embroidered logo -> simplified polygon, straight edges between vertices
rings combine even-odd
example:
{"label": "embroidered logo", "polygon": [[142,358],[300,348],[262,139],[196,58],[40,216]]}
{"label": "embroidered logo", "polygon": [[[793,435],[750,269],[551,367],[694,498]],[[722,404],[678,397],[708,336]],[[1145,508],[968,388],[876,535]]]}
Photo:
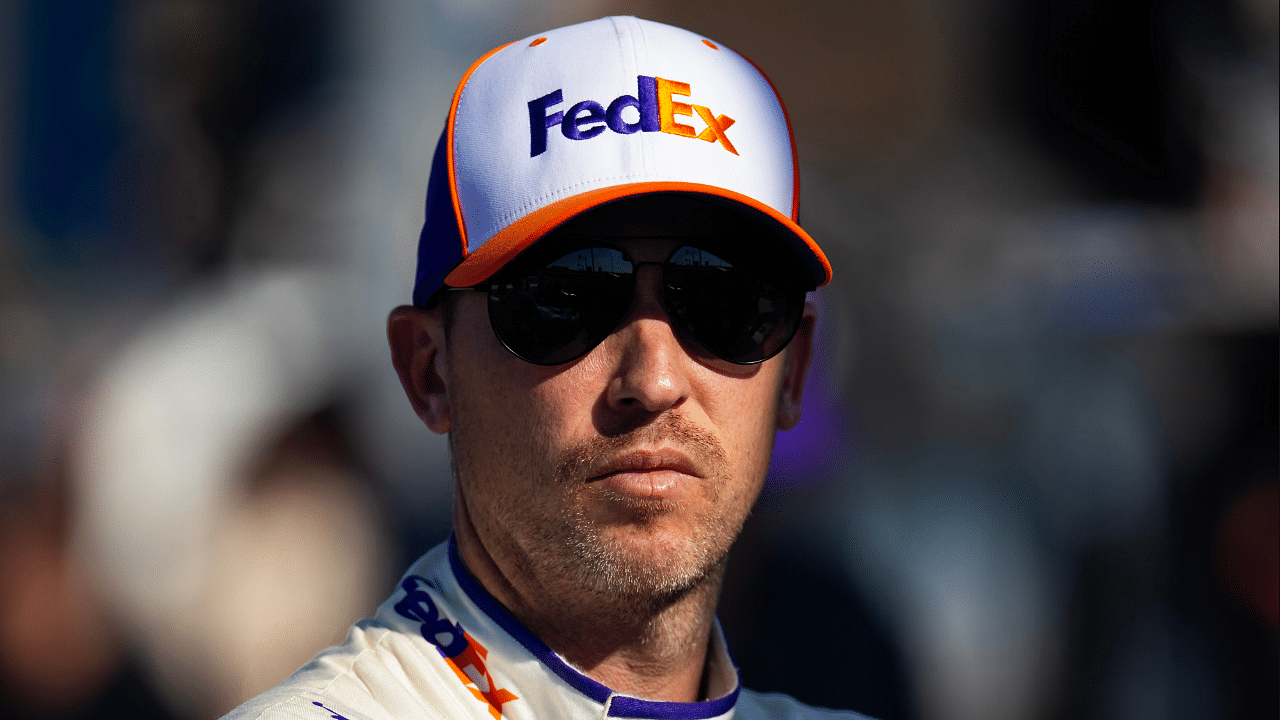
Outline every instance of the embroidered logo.
{"label": "embroidered logo", "polygon": [[440,613],[430,594],[425,589],[429,584],[426,579],[412,575],[405,578],[401,586],[407,594],[394,607],[395,611],[404,617],[421,623],[420,632],[425,640],[435,646],[459,679],[478,700],[487,704],[490,713],[496,720],[500,720],[502,705],[519,697],[505,689],[496,687],[486,665],[488,650],[464,631],[460,624],[451,622]]}
{"label": "embroidered logo", "polygon": [[[637,95],[621,95],[611,101],[607,108],[595,101],[587,100],[575,103],[566,110],[547,111],[564,102],[561,88],[528,102],[531,158],[546,152],[549,129],[559,126],[562,135],[571,140],[587,140],[600,135],[606,128],[618,134],[628,135],[637,132],[660,132],[712,142],[718,142],[726,151],[739,155],[725,132],[736,122],[725,114],[716,115],[706,106],[676,101],[674,97],[691,97],[692,91],[688,83],[641,75],[638,79]],[[678,116],[692,117],[696,114],[706,127],[699,133],[693,126],[677,121]],[[633,107],[639,115],[635,122],[628,122],[622,112]]]}
{"label": "embroidered logo", "polygon": [[312,704],[319,707],[329,713],[332,720],[349,720],[321,703],[313,700]]}

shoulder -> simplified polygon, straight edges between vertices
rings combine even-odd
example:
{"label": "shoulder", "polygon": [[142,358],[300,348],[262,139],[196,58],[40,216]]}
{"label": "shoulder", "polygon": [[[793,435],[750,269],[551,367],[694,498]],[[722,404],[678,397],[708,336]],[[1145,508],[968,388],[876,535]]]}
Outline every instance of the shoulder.
{"label": "shoulder", "polygon": [[357,624],[351,630],[344,644],[326,649],[282,683],[231,711],[223,720],[366,720],[382,719],[380,714],[371,714],[363,701],[368,694],[359,682],[353,682],[358,674],[357,667],[370,664],[368,656],[377,654],[376,630]]}
{"label": "shoulder", "polygon": [[813,707],[802,703],[786,695],[775,693],[760,693],[743,688],[740,694],[736,708],[735,720],[873,720],[872,718],[850,710],[837,710]]}
{"label": "shoulder", "polygon": [[441,720],[456,716],[440,693],[431,673],[424,672],[416,650],[404,638],[373,621],[365,620],[353,627],[345,643],[323,651],[281,684],[231,711],[223,720],[394,720],[405,717]]}
{"label": "shoulder", "polygon": [[300,695],[269,698],[269,694],[257,698],[237,708],[223,718],[224,720],[370,720],[368,715],[361,714],[332,701],[327,706],[323,700],[307,700]]}
{"label": "shoulder", "polygon": [[[435,646],[427,644],[420,632],[411,631],[393,595],[372,618],[364,619],[353,625],[344,643],[322,651],[285,681],[231,711],[222,720],[395,720],[408,717],[425,720],[465,717],[452,691],[459,689],[455,672],[447,666]],[[424,555],[409,571],[430,576],[448,561],[441,545]]]}

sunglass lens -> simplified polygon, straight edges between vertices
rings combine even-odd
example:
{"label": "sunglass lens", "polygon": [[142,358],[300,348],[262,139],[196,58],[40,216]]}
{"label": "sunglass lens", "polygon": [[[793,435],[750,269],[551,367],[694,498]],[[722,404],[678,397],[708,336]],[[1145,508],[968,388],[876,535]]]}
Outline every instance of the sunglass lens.
{"label": "sunglass lens", "polygon": [[678,248],[667,265],[665,288],[667,307],[674,321],[707,350],[721,358],[737,364],[758,363],[773,357],[787,345],[798,328],[803,311],[805,293],[803,288],[765,279],[765,274],[751,271],[707,250],[691,246]]}
{"label": "sunglass lens", "polygon": [[490,321],[496,335],[510,351],[528,362],[544,365],[556,365],[568,362],[590,351],[610,334],[630,308],[634,279],[634,267],[620,250],[614,248],[590,247],[576,250],[556,259],[533,272],[496,283],[490,290],[488,302]]}

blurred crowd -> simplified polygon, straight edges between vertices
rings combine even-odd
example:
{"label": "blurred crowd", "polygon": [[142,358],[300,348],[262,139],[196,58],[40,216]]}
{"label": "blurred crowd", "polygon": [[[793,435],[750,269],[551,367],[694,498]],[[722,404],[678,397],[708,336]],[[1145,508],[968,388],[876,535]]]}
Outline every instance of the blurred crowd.
{"label": "blurred crowd", "polygon": [[868,0],[861,2],[518,0],[15,0],[0,4],[0,716],[209,720],[280,680],[379,604],[406,563],[448,535],[452,481],[445,442],[425,430],[402,397],[382,335],[387,311],[407,301],[430,161],[458,77],[489,48],[540,30],[609,14],[633,14],[686,27],[742,52],[767,71],[789,108],[802,165],[801,221],[831,257],[836,280],[821,292],[820,352],[799,428],[779,435],[765,494],[732,558],[720,615],[746,684],[891,720],[1221,719],[1278,717],[1280,565],[1278,485],[1278,16],[1276,0]]}

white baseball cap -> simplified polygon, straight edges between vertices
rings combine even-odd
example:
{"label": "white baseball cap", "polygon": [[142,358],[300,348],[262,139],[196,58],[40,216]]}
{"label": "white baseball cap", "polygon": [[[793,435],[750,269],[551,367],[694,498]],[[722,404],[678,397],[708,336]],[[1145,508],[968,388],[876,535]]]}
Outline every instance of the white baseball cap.
{"label": "white baseball cap", "polygon": [[542,33],[499,47],[478,60],[460,80],[433,162],[413,300],[420,307],[442,286],[465,287],[482,283],[540,238],[582,212],[620,199],[656,193],[691,193],[750,219],[793,254],[816,288],[830,281],[831,266],[814,240],[798,225],[798,169],[793,138],[786,112],[772,85],[754,64],[725,46],[682,29],[632,17],[608,17]]}

